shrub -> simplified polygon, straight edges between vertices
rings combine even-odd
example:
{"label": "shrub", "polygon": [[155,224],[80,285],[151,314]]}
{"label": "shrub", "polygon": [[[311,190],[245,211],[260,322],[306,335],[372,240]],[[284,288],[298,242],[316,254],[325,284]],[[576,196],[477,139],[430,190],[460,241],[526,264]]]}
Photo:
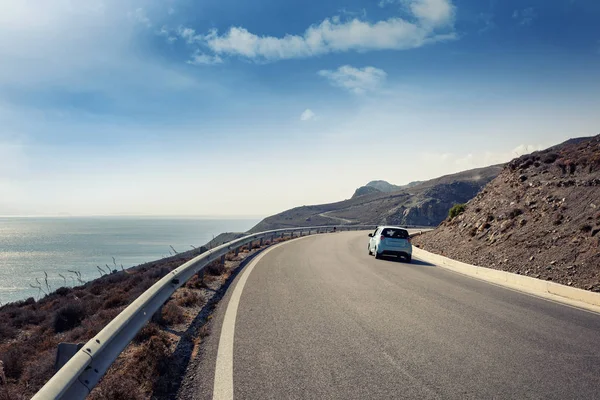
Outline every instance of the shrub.
{"label": "shrub", "polygon": [[28,385],[37,388],[41,387],[54,373],[54,364],[56,356],[56,349],[53,345],[54,348],[47,350],[40,354],[38,354],[34,357],[32,362],[23,370],[23,381],[26,381]]}
{"label": "shrub", "polygon": [[131,376],[127,376],[120,374],[116,374],[112,375],[107,375],[100,383],[90,394],[88,397],[91,400],[143,400],[148,398],[149,396],[145,394],[137,379]]}
{"label": "shrub", "polygon": [[103,307],[105,309],[109,309],[119,307],[124,305],[127,304],[127,298],[121,293],[116,293],[112,295],[104,302]]}
{"label": "shrub", "polygon": [[53,326],[56,333],[58,333],[70,330],[80,325],[81,321],[85,318],[85,311],[83,307],[79,304],[72,304],[61,308],[55,313],[54,317]]}
{"label": "shrub", "polygon": [[3,343],[8,341],[16,337],[18,332],[12,325],[10,325],[8,321],[4,321],[0,322],[0,343]]}
{"label": "shrub", "polygon": [[520,209],[516,208],[512,210],[511,210],[509,214],[508,215],[509,218],[512,219],[516,218],[518,216],[523,214],[523,211]]}
{"label": "shrub", "polygon": [[179,306],[186,307],[192,307],[200,304],[202,300],[199,294],[196,292],[184,289],[177,292],[177,299],[176,301]]}
{"label": "shrub", "polygon": [[17,328],[22,328],[28,325],[37,325],[43,322],[46,318],[46,314],[41,311],[34,311],[30,309],[23,309],[13,318],[12,322],[13,326]]}
{"label": "shrub", "polygon": [[163,308],[161,315],[162,323],[168,325],[173,325],[184,322],[184,316],[182,311],[180,307],[178,307],[174,302],[168,302]]}
{"label": "shrub", "polygon": [[69,294],[72,290],[71,288],[65,287],[60,287],[55,291],[55,295],[56,294],[60,296],[65,296]]}
{"label": "shrub", "polygon": [[466,209],[466,205],[464,204],[456,204],[449,210],[449,214],[448,215],[450,220],[463,213]]}
{"label": "shrub", "polygon": [[138,333],[133,340],[136,343],[140,343],[144,342],[148,340],[153,336],[157,336],[160,332],[158,325],[152,322],[151,322],[147,324],[138,332]]}
{"label": "shrub", "polygon": [[10,347],[5,353],[0,356],[1,361],[2,360],[4,368],[4,373],[7,379],[12,379],[17,380],[20,378],[24,368],[24,358],[22,353],[18,347]]}
{"label": "shrub", "polygon": [[592,226],[588,224],[586,224],[580,227],[581,232],[587,233],[592,231]]}
{"label": "shrub", "polygon": [[225,266],[219,261],[221,260],[216,260],[206,266],[205,270],[206,270],[208,274],[215,276],[219,276],[223,274],[225,271]]}
{"label": "shrub", "polygon": [[543,161],[546,164],[551,164],[555,162],[559,157],[560,156],[556,153],[549,153],[544,156]]}

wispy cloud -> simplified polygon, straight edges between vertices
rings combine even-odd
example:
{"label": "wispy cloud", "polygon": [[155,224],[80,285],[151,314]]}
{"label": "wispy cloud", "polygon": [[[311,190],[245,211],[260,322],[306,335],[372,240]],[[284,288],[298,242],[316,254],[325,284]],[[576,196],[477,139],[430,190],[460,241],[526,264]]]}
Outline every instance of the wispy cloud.
{"label": "wispy cloud", "polygon": [[307,109],[301,114],[300,119],[302,121],[306,121],[314,119],[316,116],[316,115],[312,110],[308,109]]}
{"label": "wispy cloud", "polygon": [[529,7],[521,10],[515,10],[513,13],[512,18],[518,21],[519,24],[523,26],[527,26],[531,25],[534,20],[538,17],[537,13],[533,7]]}
{"label": "wispy cloud", "polygon": [[142,8],[138,8],[134,11],[129,13],[129,16],[135,21],[139,23],[144,25],[149,28],[152,27],[152,24],[146,13],[146,11]]}
{"label": "wispy cloud", "polygon": [[411,0],[407,5],[413,21],[400,18],[392,18],[375,22],[369,22],[356,18],[344,22],[338,17],[328,18],[321,22],[311,26],[301,35],[288,34],[281,37],[256,35],[243,27],[232,27],[222,35],[215,29],[204,35],[198,35],[192,28],[180,27],[176,33],[189,43],[195,43],[217,55],[239,56],[258,61],[273,61],[297,58],[304,58],[336,52],[387,50],[402,50],[416,48],[437,42],[451,40],[457,37],[453,29],[454,15],[454,6],[450,0]]}
{"label": "wispy cloud", "polygon": [[332,85],[345,89],[355,94],[360,95],[378,89],[387,76],[386,72],[380,69],[370,66],[362,68],[357,68],[347,65],[339,67],[337,70],[322,70],[318,72],[319,75],[328,79]]}
{"label": "wispy cloud", "polygon": [[156,32],[157,35],[165,37],[166,41],[171,44],[172,43],[173,43],[177,40],[177,36],[173,35],[168,29],[166,26],[162,26],[161,29]]}
{"label": "wispy cloud", "polygon": [[217,55],[210,55],[204,54],[198,51],[196,51],[187,62],[188,64],[195,65],[210,65],[221,64],[223,61],[221,57]]}

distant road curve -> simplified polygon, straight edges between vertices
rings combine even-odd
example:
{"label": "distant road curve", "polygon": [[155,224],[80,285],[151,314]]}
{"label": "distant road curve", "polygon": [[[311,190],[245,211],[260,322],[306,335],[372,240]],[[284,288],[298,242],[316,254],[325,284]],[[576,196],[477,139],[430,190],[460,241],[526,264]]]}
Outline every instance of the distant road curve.
{"label": "distant road curve", "polygon": [[466,277],[413,258],[412,264],[388,260],[377,260],[367,254],[367,232],[339,232],[335,234],[310,236],[272,247],[251,262],[237,277],[216,311],[211,334],[206,339],[199,364],[187,377],[180,399],[413,399],[477,399],[500,398],[586,399],[597,398],[600,379],[600,315],[549,301]]}
{"label": "distant road curve", "polygon": [[327,212],[319,214],[319,216],[327,218],[340,222],[344,224],[351,224],[355,222],[354,220],[351,220],[339,217],[332,216],[328,215],[329,213],[330,212]]}

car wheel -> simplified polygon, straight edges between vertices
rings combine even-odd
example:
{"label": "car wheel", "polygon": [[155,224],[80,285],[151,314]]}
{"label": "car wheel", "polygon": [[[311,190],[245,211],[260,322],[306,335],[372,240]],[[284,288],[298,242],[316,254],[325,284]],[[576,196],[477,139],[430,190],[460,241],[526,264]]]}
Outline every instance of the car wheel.
{"label": "car wheel", "polygon": [[370,248],[370,245],[368,245],[368,254],[371,256],[373,254]]}
{"label": "car wheel", "polygon": [[412,257],[411,255],[408,255],[406,258],[407,263],[411,263]]}
{"label": "car wheel", "polygon": [[380,259],[381,257],[379,253],[377,252],[377,248],[375,248],[375,253],[374,251],[375,257],[376,259]]}

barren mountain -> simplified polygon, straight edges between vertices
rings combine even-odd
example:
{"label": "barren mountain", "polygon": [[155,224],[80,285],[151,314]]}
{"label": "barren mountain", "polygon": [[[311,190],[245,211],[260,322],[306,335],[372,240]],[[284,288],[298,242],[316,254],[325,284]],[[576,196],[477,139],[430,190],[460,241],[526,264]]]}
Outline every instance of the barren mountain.
{"label": "barren mountain", "polygon": [[[500,173],[502,166],[491,166],[448,175],[428,181],[409,184],[396,191],[385,193],[372,186],[365,186],[358,189],[361,193],[348,200],[328,204],[298,207],[266,218],[253,228],[251,232],[297,226],[336,225],[343,224],[391,224],[421,226],[435,226],[445,219],[449,209],[455,204],[468,201],[476,195],[480,189]],[[388,188],[397,186],[388,184],[383,186]],[[381,186],[381,181],[376,181]]]}
{"label": "barren mountain", "polygon": [[465,262],[481,266],[504,270],[570,285],[589,290],[600,291],[600,135],[595,137],[573,139],[549,149],[520,157],[507,164],[501,174],[489,184],[472,200],[467,204],[464,212],[452,219],[447,219],[436,230],[417,238],[415,242],[427,250]]}

